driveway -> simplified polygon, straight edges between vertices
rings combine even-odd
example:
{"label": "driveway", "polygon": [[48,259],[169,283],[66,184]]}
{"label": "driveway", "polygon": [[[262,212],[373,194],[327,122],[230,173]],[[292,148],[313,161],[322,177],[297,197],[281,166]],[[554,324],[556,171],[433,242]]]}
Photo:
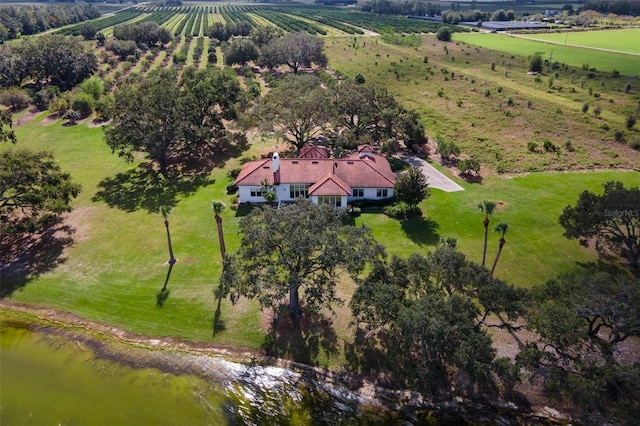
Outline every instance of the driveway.
{"label": "driveway", "polygon": [[416,156],[398,155],[399,158],[409,163],[411,166],[420,168],[423,173],[428,179],[428,184],[430,188],[436,188],[448,192],[464,191],[464,188],[463,188],[424,160]]}

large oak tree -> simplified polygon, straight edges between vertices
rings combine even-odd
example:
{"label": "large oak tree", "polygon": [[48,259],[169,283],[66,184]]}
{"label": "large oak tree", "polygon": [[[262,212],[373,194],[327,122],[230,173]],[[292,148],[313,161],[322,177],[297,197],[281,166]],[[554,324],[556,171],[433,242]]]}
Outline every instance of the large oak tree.
{"label": "large oak tree", "polygon": [[333,117],[332,98],[330,90],[322,86],[318,78],[308,75],[288,75],[281,81],[279,85],[268,93],[260,102],[257,107],[257,113],[263,130],[280,134],[299,151],[307,144],[310,139],[322,133]]}
{"label": "large oak tree", "polygon": [[274,68],[280,65],[285,64],[289,66],[294,74],[298,74],[300,67],[309,67],[313,64],[321,66],[326,66],[327,62],[327,56],[322,52],[324,41],[320,38],[309,34],[305,32],[290,32],[281,37],[272,39],[262,50],[261,63],[267,67]]}
{"label": "large oak tree", "polygon": [[34,152],[23,149],[14,148],[0,152],[0,219],[1,227],[0,232],[33,231],[52,220],[60,214],[71,210],[71,202],[79,193],[81,189],[80,185],[73,182],[69,173],[64,172],[54,160],[52,154],[48,152]]}
{"label": "large oak tree", "polygon": [[145,152],[152,160],[158,162],[160,174],[167,175],[168,156],[181,153],[191,155],[204,146],[215,147],[223,142],[228,142],[229,136],[222,119],[230,119],[235,117],[235,103],[241,91],[238,83],[233,74],[213,67],[201,71],[191,67],[185,70],[180,81],[176,71],[165,69],[151,72],[146,77],[136,76],[130,78],[116,90],[113,118],[113,125],[105,131],[107,144],[116,152],[132,162],[135,152]]}
{"label": "large oak tree", "polygon": [[299,317],[303,308],[312,312],[325,308],[331,309],[332,305],[340,301],[336,293],[336,284],[344,272],[354,277],[360,273],[368,263],[380,257],[384,249],[374,240],[370,229],[342,224],[342,212],[328,205],[317,205],[304,201],[276,209],[268,206],[256,209],[240,222],[241,246],[235,254],[225,256],[221,286],[234,302],[241,296],[257,299],[263,308],[275,308],[285,305],[292,317]]}
{"label": "large oak tree", "polygon": [[527,369],[533,376],[543,380],[547,393],[558,398],[571,400],[582,414],[580,420],[587,424],[636,424],[640,413],[640,366],[624,359],[623,353],[630,350],[622,342],[640,337],[640,288],[638,281],[627,276],[617,277],[601,272],[581,271],[563,275],[533,289],[534,303],[529,311],[527,327],[540,336],[537,341],[529,343],[518,356],[518,363]]}
{"label": "large oak tree", "polygon": [[621,182],[609,181],[604,186],[604,193],[600,195],[585,191],[581,194],[575,206],[567,206],[558,220],[565,230],[564,236],[570,239],[578,239],[581,245],[587,246],[590,241],[595,241],[598,251],[608,250],[627,258],[631,269],[638,269],[640,256],[640,188],[625,188]]}

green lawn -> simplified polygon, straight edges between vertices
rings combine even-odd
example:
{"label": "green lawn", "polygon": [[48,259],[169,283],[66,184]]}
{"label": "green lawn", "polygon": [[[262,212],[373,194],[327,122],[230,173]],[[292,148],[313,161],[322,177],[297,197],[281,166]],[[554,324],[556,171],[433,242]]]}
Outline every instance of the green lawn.
{"label": "green lawn", "polygon": [[[513,54],[528,56],[532,55],[536,52],[542,52],[545,59],[552,55],[554,61],[580,68],[585,64],[600,71],[611,72],[615,69],[624,75],[632,76],[637,75],[640,68],[640,56],[635,56],[575,47],[545,43],[541,41],[535,41],[504,34],[478,33],[455,33],[453,37],[454,41],[460,41]],[[570,33],[569,38],[581,36]],[[635,30],[637,35],[640,30]]]}
{"label": "green lawn", "polygon": [[[49,306],[72,312],[92,320],[113,324],[134,332],[253,347],[259,347],[264,337],[259,324],[260,311],[255,303],[243,301],[232,307],[226,300],[221,304],[223,330],[214,337],[212,325],[216,304],[213,294],[221,269],[215,224],[210,205],[212,199],[232,200],[224,191],[228,182],[227,169],[239,166],[235,159],[212,171],[209,182],[197,187],[163,196],[176,204],[169,218],[177,262],[168,281],[169,296],[162,307],[157,306],[156,294],[164,284],[168,270],[165,230],[162,219],[153,206],[157,196],[135,172],[136,168],[111,153],[102,138],[102,130],[84,125],[63,128],[60,121],[44,127],[37,121],[16,129],[21,146],[51,149],[59,163],[83,184],[83,192],[67,222],[75,228],[74,244],[65,251],[58,267],[31,280],[10,297],[14,301]],[[484,198],[501,202],[498,213],[492,219],[492,226],[504,219],[511,227],[496,275],[524,288],[539,283],[580,263],[597,261],[595,254],[562,237],[557,218],[564,206],[575,201],[582,189],[598,190],[607,180],[618,179],[629,185],[640,185],[640,173],[616,171],[531,174],[512,178],[490,177],[481,184],[462,184],[467,190],[450,194],[433,189],[431,198],[423,203],[424,219],[405,222],[392,220],[379,213],[364,213],[355,223],[370,225],[376,238],[387,247],[388,253],[406,256],[414,252],[427,252],[443,237],[456,237],[462,251],[477,262],[481,258],[482,236],[482,216],[475,206]],[[236,212],[228,208],[223,215],[228,251],[236,251],[239,242]],[[111,188],[107,198],[112,206],[95,197],[101,183],[119,174],[130,179]],[[340,339],[349,339],[347,311],[343,306],[335,323]],[[271,145],[259,141],[245,155],[258,155],[271,149]],[[497,235],[491,234],[488,259],[492,261],[497,246]],[[339,291],[347,299],[352,289],[347,286]]]}
{"label": "green lawn", "polygon": [[612,50],[631,53],[640,54],[640,28],[634,28],[632,29],[600,30],[594,31],[584,31],[553,33],[530,34],[526,35],[526,38],[572,45]]}

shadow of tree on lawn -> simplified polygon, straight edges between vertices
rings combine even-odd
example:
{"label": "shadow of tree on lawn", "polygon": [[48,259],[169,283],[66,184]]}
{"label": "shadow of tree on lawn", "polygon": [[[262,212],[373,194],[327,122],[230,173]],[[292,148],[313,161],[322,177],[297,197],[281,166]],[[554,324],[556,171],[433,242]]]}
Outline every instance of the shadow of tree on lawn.
{"label": "shadow of tree on lawn", "polygon": [[271,332],[266,337],[262,347],[269,356],[284,357],[310,365],[316,365],[322,349],[328,358],[338,353],[337,338],[331,319],[321,313],[304,312],[301,318],[296,320],[287,315],[282,315],[273,321]]}
{"label": "shadow of tree on lawn", "polygon": [[171,169],[167,179],[155,171],[150,163],[145,163],[126,172],[119,173],[114,177],[107,178],[98,184],[99,189],[92,200],[96,202],[104,202],[111,207],[115,207],[128,212],[144,209],[150,212],[157,212],[160,205],[173,207],[177,204],[178,198],[193,194],[198,188],[211,184],[215,181],[210,178],[208,172],[197,173],[190,175],[180,174]]}
{"label": "shadow of tree on lawn", "polygon": [[57,222],[37,232],[31,233],[21,233],[12,235],[4,234],[0,235],[0,298],[10,297],[16,290],[22,289],[33,279],[54,269],[66,261],[66,257],[63,256],[64,249],[73,243],[72,235],[75,233],[75,229],[67,225]]}
{"label": "shadow of tree on lawn", "polygon": [[440,240],[440,236],[436,231],[439,227],[438,223],[430,219],[426,219],[423,217],[417,217],[412,219],[402,220],[401,225],[402,229],[409,239],[420,246],[425,245],[436,245]]}
{"label": "shadow of tree on lawn", "polygon": [[160,291],[156,295],[156,306],[159,308],[163,307],[164,304],[169,297],[170,291],[168,288],[168,284],[174,264],[175,263],[169,263],[169,269],[168,269],[164,284]]}

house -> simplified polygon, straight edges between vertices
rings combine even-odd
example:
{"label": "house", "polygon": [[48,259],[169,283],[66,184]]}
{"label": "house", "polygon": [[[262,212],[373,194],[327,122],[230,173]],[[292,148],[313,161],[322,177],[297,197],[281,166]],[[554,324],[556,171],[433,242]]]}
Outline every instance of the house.
{"label": "house", "polygon": [[340,208],[345,208],[347,204],[357,200],[378,200],[392,197],[396,177],[385,157],[374,153],[372,147],[366,145],[359,147],[358,152],[342,159],[328,158],[328,153],[325,148],[317,147],[301,150],[300,158],[280,158],[278,153],[274,153],[272,158],[253,161],[244,164],[235,182],[238,188],[240,203],[264,203],[262,182],[266,181],[274,185],[278,201],[293,201],[301,197],[309,199],[315,203],[328,203]]}

